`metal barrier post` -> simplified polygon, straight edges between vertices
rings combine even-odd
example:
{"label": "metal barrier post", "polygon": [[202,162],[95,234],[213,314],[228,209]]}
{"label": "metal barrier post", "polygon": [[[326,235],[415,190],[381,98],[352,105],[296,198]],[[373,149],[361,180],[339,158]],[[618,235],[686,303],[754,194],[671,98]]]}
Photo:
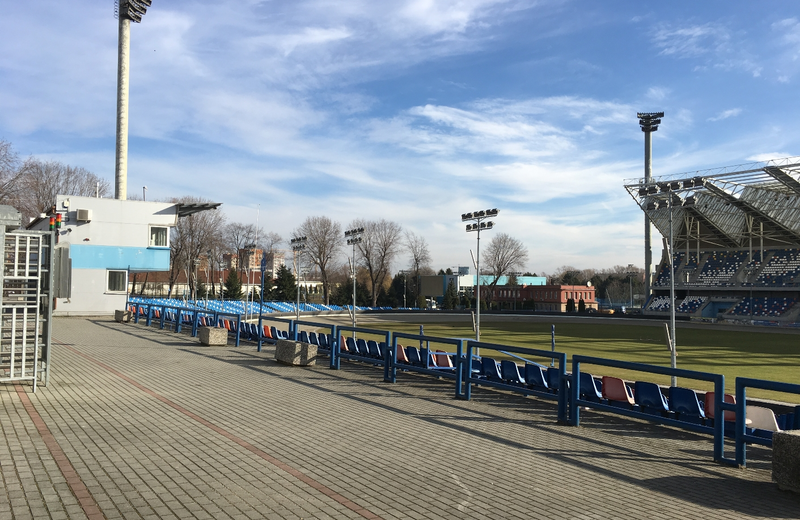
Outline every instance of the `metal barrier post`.
{"label": "metal barrier post", "polygon": [[737,464],[743,468],[746,464],[746,448],[744,440],[746,423],[746,386],[739,383],[741,378],[736,378],[736,406],[735,447],[735,459]]}
{"label": "metal barrier post", "polygon": [[558,423],[568,423],[567,396],[567,389],[566,366],[567,361],[565,353],[561,353],[558,359],[559,366],[558,367],[559,374],[558,393]]}
{"label": "metal barrier post", "polygon": [[163,330],[165,328],[166,310],[166,305],[162,305],[161,310],[160,324],[160,328]]}
{"label": "metal barrier post", "polygon": [[[257,353],[262,351],[263,337],[264,332],[263,327],[263,317],[260,312],[259,316],[258,327]],[[262,281],[262,296],[263,294],[263,279]],[[263,301],[263,295],[262,297],[262,303]]]}
{"label": "metal barrier post", "polygon": [[721,404],[724,400],[725,385],[724,380],[724,375],[719,375],[714,382],[715,393],[714,400],[715,409],[714,432],[714,443],[713,454],[715,462],[722,462],[724,458],[724,434],[725,412]]}
{"label": "metal barrier post", "polygon": [[387,333],[386,349],[384,351],[384,382],[395,383],[396,379],[392,372],[392,367],[394,366],[391,346],[392,342],[391,340],[392,336],[391,333]]}
{"label": "metal barrier post", "polygon": [[198,333],[199,319],[199,309],[195,309],[192,330],[192,337],[197,337]]}
{"label": "metal barrier post", "polygon": [[241,315],[237,315],[236,328],[236,335],[235,346],[238,347],[240,346],[241,326]]}
{"label": "metal barrier post", "polygon": [[331,369],[338,370],[340,369],[340,360],[339,356],[340,352],[340,336],[338,326],[334,328],[332,341],[330,346],[331,354],[330,352],[331,360]]}
{"label": "metal barrier post", "polygon": [[150,304],[148,304],[148,311],[146,317],[146,326],[151,326],[153,306]]}
{"label": "metal barrier post", "polygon": [[134,305],[135,312],[134,321],[135,324],[138,324],[139,320],[139,318],[140,304],[136,303]]}
{"label": "metal barrier post", "polygon": [[462,388],[464,376],[464,368],[465,364],[463,354],[464,340],[460,340],[457,345],[456,366],[456,373],[455,396],[456,399],[463,399],[463,390]]}
{"label": "metal barrier post", "polygon": [[175,332],[179,333],[181,332],[182,324],[182,309],[177,307],[176,312]]}
{"label": "metal barrier post", "polygon": [[467,341],[467,345],[466,356],[467,362],[464,369],[465,374],[464,375],[466,381],[464,391],[464,400],[470,401],[471,397],[471,386],[472,356],[473,348],[471,344]]}
{"label": "metal barrier post", "polygon": [[572,378],[571,385],[571,399],[569,405],[569,421],[572,426],[579,426],[580,422],[580,416],[579,418],[580,411],[577,402],[580,395],[580,361],[573,360],[573,368],[571,378]]}

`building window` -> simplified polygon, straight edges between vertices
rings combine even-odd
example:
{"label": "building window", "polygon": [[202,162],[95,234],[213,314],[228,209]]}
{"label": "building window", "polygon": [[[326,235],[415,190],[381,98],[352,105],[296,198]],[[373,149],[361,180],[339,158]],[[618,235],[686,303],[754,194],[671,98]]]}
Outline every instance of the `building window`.
{"label": "building window", "polygon": [[107,292],[116,292],[127,293],[127,271],[123,270],[108,270],[108,277]]}
{"label": "building window", "polygon": [[150,231],[149,247],[168,247],[169,243],[168,245],[169,227],[151,226]]}

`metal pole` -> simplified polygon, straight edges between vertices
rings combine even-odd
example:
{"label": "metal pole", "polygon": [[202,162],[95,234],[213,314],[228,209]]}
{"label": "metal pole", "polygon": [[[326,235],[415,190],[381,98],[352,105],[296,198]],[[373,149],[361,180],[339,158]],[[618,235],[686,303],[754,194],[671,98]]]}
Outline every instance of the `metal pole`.
{"label": "metal pole", "polygon": [[480,220],[478,220],[479,226],[477,230],[477,240],[476,269],[477,273],[476,296],[476,341],[480,342],[480,272]]}
{"label": "metal pole", "polygon": [[299,265],[298,259],[299,251],[295,249],[294,261],[294,265],[296,278],[297,294],[296,314],[296,318],[299,322],[300,316],[300,311],[299,307],[300,299],[300,289],[299,272],[298,263]]}
{"label": "metal pole", "polygon": [[115,199],[126,200],[127,186],[128,125],[129,72],[130,36],[130,20],[125,16],[119,15],[118,59],[117,119],[116,138]]}
{"label": "metal pole", "polygon": [[355,328],[356,326],[356,265],[355,252],[357,243],[353,242],[353,260],[352,264],[353,280],[353,298],[352,321],[352,327]]}
{"label": "metal pole", "polygon": [[[649,218],[646,212],[644,216],[645,266],[645,276],[644,280],[645,300],[646,302],[651,293],[652,254],[651,239],[651,226]],[[651,162],[652,150],[651,131],[645,131],[645,151],[644,149],[645,157],[645,184],[648,184],[652,179],[652,169]]]}
{"label": "metal pole", "polygon": [[[670,323],[671,365],[672,369],[677,368],[676,339],[676,316],[675,301],[674,258],[673,252],[674,248],[673,223],[673,217],[672,192],[668,192],[669,222],[669,250],[670,272]],[[673,375],[671,379],[671,387],[677,387],[677,376]]]}

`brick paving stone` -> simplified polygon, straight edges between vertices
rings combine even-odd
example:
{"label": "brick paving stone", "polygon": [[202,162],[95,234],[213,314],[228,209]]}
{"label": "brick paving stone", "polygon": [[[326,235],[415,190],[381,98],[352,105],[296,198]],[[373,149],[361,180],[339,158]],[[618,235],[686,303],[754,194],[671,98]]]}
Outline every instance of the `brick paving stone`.
{"label": "brick paving stone", "polygon": [[[100,318],[60,318],[56,320],[51,384],[27,395],[87,491],[106,518],[362,518],[358,511],[381,518],[530,518],[533,512],[543,518],[750,518],[798,518],[800,497],[779,492],[770,479],[770,450],[750,447],[747,471],[712,463],[709,437],[590,411],[582,414],[582,428],[556,425],[554,404],[476,387],[472,402],[454,401],[452,382],[400,372],[397,385],[382,383],[382,368],[343,361],[343,369],[285,367],[274,363],[272,348],[257,354],[253,345],[208,349],[186,335]],[[86,518],[85,512],[12,386],[0,386],[0,460],[13,462],[0,464],[0,519],[10,514],[17,518]]]}

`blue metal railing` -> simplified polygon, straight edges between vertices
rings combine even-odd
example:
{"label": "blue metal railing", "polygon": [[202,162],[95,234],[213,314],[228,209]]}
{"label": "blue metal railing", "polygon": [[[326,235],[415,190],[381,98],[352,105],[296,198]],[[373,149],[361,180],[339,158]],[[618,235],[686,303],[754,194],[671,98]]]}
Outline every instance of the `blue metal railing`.
{"label": "blue metal railing", "polygon": [[[567,422],[568,401],[566,369],[567,358],[565,353],[548,350],[543,350],[479,342],[470,339],[467,343],[466,356],[464,361],[463,378],[465,383],[464,398],[468,400],[471,398],[471,387],[473,383],[497,388],[527,395],[534,395],[548,399],[557,400],[558,404],[558,422]],[[477,348],[507,353],[515,353],[530,357],[539,357],[558,362],[557,368],[559,375],[557,392],[553,394],[543,389],[527,388],[499,381],[494,381],[473,376],[472,371],[473,348]],[[528,358],[521,358],[528,363]]]}
{"label": "blue metal railing", "polygon": [[[420,334],[396,333],[392,334],[389,353],[391,362],[385,367],[385,380],[392,383],[396,382],[397,368],[447,378],[455,379],[455,397],[463,399],[463,372],[465,344],[466,340],[455,338],[447,338],[431,336]],[[398,339],[407,339],[419,342],[420,346],[425,342],[426,346],[421,349],[424,353],[425,363],[419,365],[407,364],[399,364],[397,360]],[[431,355],[455,355],[456,362],[453,367],[440,368],[432,366],[430,362]],[[456,352],[452,353],[444,352],[431,352],[430,343],[446,345],[452,345],[456,347]],[[423,358],[422,353],[419,360]]]}
{"label": "blue metal railing", "polygon": [[738,377],[736,380],[736,404],[730,406],[735,406],[736,411],[735,442],[736,463],[742,467],[746,467],[746,447],[747,443],[754,443],[768,446],[772,446],[772,440],[748,434],[746,430],[746,388],[755,388],[787,393],[800,394],[800,385],[780,382]]}
{"label": "blue metal railing", "polygon": [[392,335],[391,331],[385,331],[374,329],[345,326],[336,326],[333,334],[334,340],[331,346],[330,361],[330,369],[340,370],[340,359],[343,358],[373,363],[382,364],[384,367],[384,380],[388,382],[394,382],[389,380],[389,366],[391,362],[388,348],[387,347],[383,360],[379,359],[350,353],[342,353],[340,344],[343,332],[363,333],[375,335],[384,337],[386,346],[391,345]]}
{"label": "blue metal railing", "polygon": [[138,324],[141,315],[145,315],[147,327],[151,325],[155,310],[159,310],[160,328],[165,329],[167,321],[167,315],[169,311],[175,311],[175,332],[181,332],[184,322],[183,315],[192,315],[191,324],[192,328],[191,333],[191,337],[196,337],[198,329],[200,316],[206,316],[212,318],[215,326],[220,318],[225,319],[225,317],[235,318],[236,325],[235,342],[235,346],[240,346],[241,330],[241,315],[231,313],[214,311],[200,308],[191,307],[191,308],[175,305],[171,305],[160,303],[146,303],[127,301],[126,308],[134,308],[134,323]]}
{"label": "blue metal railing", "polygon": [[[570,424],[576,426],[580,425],[580,407],[584,406],[681,428],[713,435],[713,449],[715,461],[731,464],[735,464],[734,460],[724,457],[724,410],[736,411],[735,405],[724,402],[724,394],[725,384],[723,375],[630,362],[618,361],[587,356],[575,355],[572,360],[570,412]],[[714,403],[716,419],[713,427],[650,414],[633,409],[628,409],[603,403],[580,399],[580,372],[582,363],[618,368],[647,373],[659,374],[712,382],[715,389]]]}

